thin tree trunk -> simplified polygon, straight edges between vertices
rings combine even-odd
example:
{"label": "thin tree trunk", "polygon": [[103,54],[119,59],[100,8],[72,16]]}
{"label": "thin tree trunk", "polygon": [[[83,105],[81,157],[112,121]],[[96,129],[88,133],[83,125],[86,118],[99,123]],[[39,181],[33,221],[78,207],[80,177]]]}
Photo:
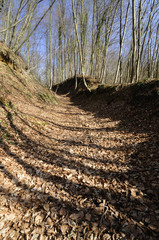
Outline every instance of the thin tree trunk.
{"label": "thin tree trunk", "polygon": [[[18,10],[15,18],[14,22],[15,24],[18,20],[22,7],[23,1],[25,0],[21,0],[19,4]],[[11,39],[10,37],[9,47],[11,47],[15,36],[15,33],[16,25],[15,25],[12,30]]]}
{"label": "thin tree trunk", "polygon": [[[125,21],[123,35],[122,32],[122,26],[121,22],[122,20],[120,19],[120,49],[119,57],[117,67],[116,73],[114,81],[114,83],[117,83],[118,73],[119,75],[119,68],[120,70],[120,84],[122,81],[122,52],[124,40],[126,31],[127,22],[129,10],[130,4],[130,0],[129,0],[127,8]],[[119,17],[122,18],[122,13],[121,16]],[[121,3],[122,5],[122,0]],[[122,12],[122,10],[120,11]],[[121,35],[122,33],[122,37]]]}
{"label": "thin tree trunk", "polygon": [[21,42],[17,48],[17,49],[15,49],[16,52],[20,50],[19,49],[21,49],[24,44],[28,39],[29,37],[30,39],[30,37],[35,31],[41,22],[47,14],[48,12],[52,7],[56,0],[54,0],[51,4],[50,6],[45,12],[36,25],[28,36]]}
{"label": "thin tree trunk", "polygon": [[[37,3],[34,4],[34,0],[31,0],[30,3],[27,16],[24,22],[24,23],[21,28],[18,32],[19,33],[14,36],[14,37],[16,36],[15,40],[14,38],[14,43],[12,47],[12,50],[16,52],[16,50],[19,44],[25,37],[27,33],[28,29],[32,28],[31,27],[31,25],[33,17],[34,10],[36,9],[37,5]],[[29,13],[32,9],[32,11],[29,15]]]}
{"label": "thin tree trunk", "polygon": [[5,39],[4,40],[5,44],[7,44],[9,32],[10,28],[9,30],[10,23],[11,13],[11,8],[13,7],[13,3],[12,0],[10,0],[9,5],[8,13],[7,16],[6,29],[7,29],[5,35]]}
{"label": "thin tree trunk", "polygon": [[47,27],[46,34],[46,70],[45,75],[47,76],[45,76],[47,84],[49,85],[49,34],[48,29]]}
{"label": "thin tree trunk", "polygon": [[77,49],[76,40],[76,36],[75,34],[74,45],[74,50],[75,48],[74,55],[74,64],[75,78],[75,90],[76,90],[78,85],[77,78],[77,61],[76,63],[77,55]]}
{"label": "thin tree trunk", "polygon": [[86,88],[90,91],[90,90],[87,85],[84,75],[84,70],[83,66],[84,68],[83,64],[82,51],[80,44],[78,32],[77,21],[75,14],[74,1],[75,0],[72,0],[72,8],[73,18],[74,26],[76,34],[76,37],[78,45],[79,52],[80,58],[81,68],[83,81]]}
{"label": "thin tree trunk", "polygon": [[[156,38],[153,52],[152,61],[153,62],[152,69],[152,77],[154,77],[154,73],[156,69],[158,57],[159,47],[158,40],[159,42],[159,25],[158,23],[156,34]],[[157,46],[157,50],[156,48]],[[155,56],[156,54],[157,56]],[[157,45],[158,44],[158,47]]]}
{"label": "thin tree trunk", "polygon": [[148,78],[152,77],[151,76],[151,67],[152,63],[151,48],[151,43],[152,29],[151,31],[152,26],[152,22],[150,22],[149,36],[148,43]]}
{"label": "thin tree trunk", "polygon": [[135,4],[135,0],[132,0],[132,32],[133,38],[132,53],[132,68],[131,81],[132,83],[136,82],[136,15]]}
{"label": "thin tree trunk", "polygon": [[155,6],[155,0],[153,0],[153,5],[152,3],[151,10],[149,16],[148,22],[146,28],[144,37],[141,49],[141,57],[142,59],[142,55],[143,53],[145,44],[148,32],[152,17],[152,13]]}
{"label": "thin tree trunk", "polygon": [[136,78],[137,83],[139,80],[140,69],[141,55],[141,20],[142,4],[142,0],[140,0],[139,5],[138,21],[138,52],[137,63]]}
{"label": "thin tree trunk", "polygon": [[102,81],[104,72],[105,72],[106,64],[107,52],[110,40],[110,39],[112,32],[114,22],[117,12],[120,1],[119,0],[116,6],[112,21],[110,27],[110,31],[108,36],[108,40],[107,37],[107,30],[106,33],[105,40],[104,55],[103,63],[102,65],[100,77],[100,81]]}
{"label": "thin tree trunk", "polygon": [[52,23],[51,25],[52,21],[52,8],[51,6],[50,12],[49,27],[49,75],[50,85],[50,89],[52,89],[53,82],[52,79]]}
{"label": "thin tree trunk", "polygon": [[121,0],[121,7],[120,11],[121,9],[120,20],[120,84],[122,80],[122,45],[123,39],[122,34],[123,36],[122,31],[122,19],[123,15],[122,17],[123,13],[123,0]]}
{"label": "thin tree trunk", "polygon": [[155,61],[153,67],[152,76],[154,76],[154,72],[156,71],[156,78],[158,78],[159,76],[157,75],[159,75],[158,71],[159,63],[159,43],[158,45],[156,55]]}
{"label": "thin tree trunk", "polygon": [[92,50],[91,54],[90,69],[90,76],[91,74],[94,78],[94,58],[95,44],[94,32],[95,24],[95,0],[93,2],[93,12],[92,27]]}

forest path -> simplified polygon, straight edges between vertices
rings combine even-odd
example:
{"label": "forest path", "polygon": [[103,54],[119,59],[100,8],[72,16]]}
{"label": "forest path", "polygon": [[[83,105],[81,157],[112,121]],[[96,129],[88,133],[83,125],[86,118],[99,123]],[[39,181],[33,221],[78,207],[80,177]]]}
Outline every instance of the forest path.
{"label": "forest path", "polygon": [[[85,111],[81,104],[75,105],[68,96],[58,96],[58,104],[41,106],[18,102],[18,111],[5,105],[1,107],[2,118],[1,122],[0,161],[0,239],[92,239],[158,239],[158,218],[159,212],[157,204],[158,198],[158,179],[157,160],[152,161],[153,151],[150,160],[146,159],[145,150],[149,141],[149,134],[142,132],[124,131],[119,128],[120,120],[114,120],[110,117],[99,117],[90,111]],[[114,109],[106,105],[106,110],[112,111],[114,116]],[[145,160],[143,163],[143,155]]]}

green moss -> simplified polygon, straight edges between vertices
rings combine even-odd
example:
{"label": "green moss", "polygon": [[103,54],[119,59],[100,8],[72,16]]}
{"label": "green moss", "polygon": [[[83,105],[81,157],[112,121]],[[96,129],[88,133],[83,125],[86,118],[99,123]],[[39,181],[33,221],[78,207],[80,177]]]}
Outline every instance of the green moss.
{"label": "green moss", "polygon": [[5,99],[1,97],[0,98],[0,105],[3,106],[7,106],[12,109],[14,109],[14,106],[12,102]]}
{"label": "green moss", "polygon": [[12,136],[5,128],[3,129],[2,127],[1,132],[1,143],[3,139],[5,141],[7,142],[8,142],[8,141]]}
{"label": "green moss", "polygon": [[5,106],[6,104],[6,100],[2,97],[0,97],[0,104],[1,106]]}
{"label": "green moss", "polygon": [[42,93],[38,93],[38,97],[40,101],[41,100],[43,102],[47,103],[51,103],[56,101],[56,99],[54,95],[50,93],[51,94]]}
{"label": "green moss", "polygon": [[9,103],[7,105],[12,109],[14,109],[14,105],[10,100]]}
{"label": "green moss", "polygon": [[30,93],[26,93],[26,96],[30,99],[32,99],[32,95]]}
{"label": "green moss", "polygon": [[12,92],[7,89],[5,89],[5,93],[10,94],[12,94],[10,93]]}

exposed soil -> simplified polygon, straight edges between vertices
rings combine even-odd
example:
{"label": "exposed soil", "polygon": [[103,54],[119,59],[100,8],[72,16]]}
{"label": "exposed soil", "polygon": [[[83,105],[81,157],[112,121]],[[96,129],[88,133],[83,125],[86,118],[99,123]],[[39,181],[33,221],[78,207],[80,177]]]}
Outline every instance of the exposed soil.
{"label": "exposed soil", "polygon": [[159,141],[158,137],[159,129],[158,107],[157,102],[150,102],[146,106],[125,104],[124,100],[108,103],[81,97],[72,100],[67,96],[58,96],[58,105],[41,105],[15,101],[14,106],[1,102],[0,109],[0,227],[0,239],[41,239],[88,239],[92,240],[99,239],[142,239],[155,240],[159,239],[159,204],[158,200],[159,188]]}

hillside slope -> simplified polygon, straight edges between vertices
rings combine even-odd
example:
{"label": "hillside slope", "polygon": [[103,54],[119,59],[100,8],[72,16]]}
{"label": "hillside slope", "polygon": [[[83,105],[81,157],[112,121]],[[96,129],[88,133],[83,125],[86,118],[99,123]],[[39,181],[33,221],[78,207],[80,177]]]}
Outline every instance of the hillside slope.
{"label": "hillside slope", "polygon": [[21,57],[13,53],[7,46],[0,42],[0,97],[1,101],[12,101],[13,103],[17,103],[21,101],[28,102],[28,103],[41,102],[51,102],[56,99],[55,98],[53,93],[42,86],[38,80],[35,77],[29,70],[27,66]]}

